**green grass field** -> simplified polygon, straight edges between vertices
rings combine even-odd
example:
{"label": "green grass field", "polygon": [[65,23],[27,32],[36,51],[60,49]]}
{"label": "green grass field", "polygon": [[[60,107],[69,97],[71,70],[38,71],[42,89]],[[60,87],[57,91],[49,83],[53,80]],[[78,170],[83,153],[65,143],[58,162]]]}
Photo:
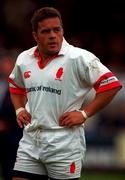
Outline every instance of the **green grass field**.
{"label": "green grass field", "polygon": [[90,172],[84,172],[80,180],[125,180],[125,172],[120,172],[122,173],[118,172],[94,172],[88,171]]}
{"label": "green grass field", "polygon": [[[120,172],[122,173],[118,172],[102,172],[98,171],[100,172],[95,171],[97,172],[89,171],[88,172],[84,172],[80,180],[125,180],[125,172]],[[4,179],[0,177],[0,180],[4,180]]]}

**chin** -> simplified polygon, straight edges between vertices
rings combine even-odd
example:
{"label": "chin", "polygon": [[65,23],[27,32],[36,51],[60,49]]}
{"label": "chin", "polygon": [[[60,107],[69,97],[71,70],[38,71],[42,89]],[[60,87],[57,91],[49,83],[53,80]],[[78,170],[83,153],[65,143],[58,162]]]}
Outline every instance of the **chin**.
{"label": "chin", "polygon": [[59,50],[55,50],[53,51],[49,51],[50,56],[51,55],[54,55],[59,53]]}

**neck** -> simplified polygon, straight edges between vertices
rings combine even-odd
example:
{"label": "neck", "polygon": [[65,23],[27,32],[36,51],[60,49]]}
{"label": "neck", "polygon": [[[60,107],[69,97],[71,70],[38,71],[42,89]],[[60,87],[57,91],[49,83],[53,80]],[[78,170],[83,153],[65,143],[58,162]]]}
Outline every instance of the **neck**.
{"label": "neck", "polygon": [[43,53],[43,50],[42,52],[38,46],[38,48],[39,54],[42,60],[45,61],[47,59],[52,57],[53,56]]}
{"label": "neck", "polygon": [[40,51],[38,47],[38,49],[39,53],[42,60],[42,61],[46,61],[46,60],[50,59],[58,54],[59,53],[51,54],[46,54],[42,52],[44,51]]}

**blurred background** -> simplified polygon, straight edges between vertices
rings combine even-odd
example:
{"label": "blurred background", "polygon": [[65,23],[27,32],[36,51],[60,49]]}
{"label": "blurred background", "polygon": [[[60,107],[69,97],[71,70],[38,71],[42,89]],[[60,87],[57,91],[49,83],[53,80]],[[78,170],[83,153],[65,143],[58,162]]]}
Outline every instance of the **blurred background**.
{"label": "blurred background", "polygon": [[[88,50],[94,53],[101,61],[105,65],[119,78],[123,86],[122,90],[118,94],[116,98],[104,109],[99,113],[88,120],[85,125],[87,149],[83,173],[83,179],[87,180],[91,179],[102,180],[107,178],[107,180],[124,179],[125,177],[125,8],[123,2],[119,0],[113,1],[106,1],[72,0],[19,0],[21,1],[13,0],[1,0],[0,11],[0,175],[3,180],[11,180],[11,172],[15,158],[15,153],[17,149],[19,140],[22,136],[22,130],[17,127],[14,109],[10,99],[7,79],[15,63],[17,57],[20,52],[35,45],[32,35],[30,20],[35,9],[45,6],[52,6],[56,8],[61,12],[64,25],[65,38],[66,38],[68,42],[74,45]],[[93,89],[86,98],[86,102],[90,101],[94,96],[95,93]],[[107,175],[104,174],[105,171]]]}

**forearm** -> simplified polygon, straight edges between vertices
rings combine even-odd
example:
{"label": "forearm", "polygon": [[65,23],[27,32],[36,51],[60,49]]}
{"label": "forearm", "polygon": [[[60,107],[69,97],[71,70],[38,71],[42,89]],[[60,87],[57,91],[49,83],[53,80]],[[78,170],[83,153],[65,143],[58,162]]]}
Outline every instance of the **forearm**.
{"label": "forearm", "polygon": [[26,96],[25,96],[21,94],[12,94],[11,92],[11,99],[15,109],[17,109],[21,107],[25,107],[25,105],[27,101],[27,100]]}
{"label": "forearm", "polygon": [[88,116],[88,117],[92,117],[90,116],[94,115],[101,110],[110,103],[119,90],[121,88],[117,88],[113,89],[100,93],[95,96],[94,100],[84,107],[84,110]]}
{"label": "forearm", "polygon": [[12,102],[15,108],[17,117],[17,121],[18,125],[22,128],[25,126],[23,125],[29,125],[27,124],[31,123],[31,116],[29,112],[28,113],[26,109],[25,108],[25,107],[27,100],[26,96],[19,94],[11,94],[11,96]]}

